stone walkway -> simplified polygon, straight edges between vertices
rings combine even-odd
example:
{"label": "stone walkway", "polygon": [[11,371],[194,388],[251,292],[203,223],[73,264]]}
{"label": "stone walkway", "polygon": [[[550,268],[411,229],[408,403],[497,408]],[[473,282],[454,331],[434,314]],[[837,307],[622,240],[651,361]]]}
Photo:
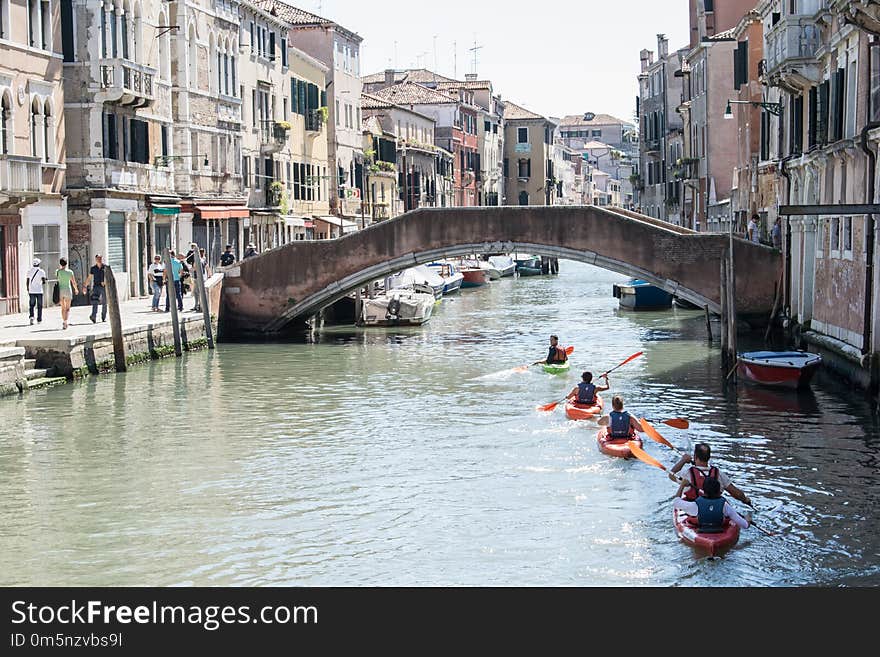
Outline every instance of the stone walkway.
{"label": "stone walkway", "polygon": [[[60,307],[44,308],[42,323],[30,326],[28,313],[0,316],[0,345],[14,345],[20,342],[51,341],[66,340],[91,336],[99,337],[110,334],[109,316],[107,322],[101,322],[101,308],[98,309],[97,323],[92,323],[89,317],[92,306],[76,306],[71,309],[68,329],[63,331]],[[151,297],[130,300],[120,304],[123,331],[141,327],[158,326],[171,323],[171,312],[152,312],[151,307]],[[186,295],[184,299],[184,307],[183,318],[198,317],[202,314],[190,311],[194,303],[192,295]],[[164,293],[159,308],[164,310]]]}

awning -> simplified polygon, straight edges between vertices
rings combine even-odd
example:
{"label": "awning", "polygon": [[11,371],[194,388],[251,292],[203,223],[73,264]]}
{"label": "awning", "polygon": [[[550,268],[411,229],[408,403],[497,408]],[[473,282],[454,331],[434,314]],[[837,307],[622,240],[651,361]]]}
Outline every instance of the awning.
{"label": "awning", "polygon": [[299,227],[303,228],[306,227],[306,222],[303,218],[288,216],[284,216],[285,227]]}
{"label": "awning", "polygon": [[151,204],[151,212],[156,215],[168,216],[169,215],[178,215],[180,212],[180,205],[176,204],[155,204]]}
{"label": "awning", "polygon": [[314,228],[314,223],[313,221],[305,220],[304,223],[304,227],[307,228]]}
{"label": "awning", "polygon": [[342,229],[343,233],[352,232],[357,230],[357,223],[334,216],[315,216],[315,220],[319,221],[339,227]]}
{"label": "awning", "polygon": [[199,212],[202,219],[215,219],[238,218],[249,217],[250,211],[246,206],[223,206],[197,205],[196,208]]}

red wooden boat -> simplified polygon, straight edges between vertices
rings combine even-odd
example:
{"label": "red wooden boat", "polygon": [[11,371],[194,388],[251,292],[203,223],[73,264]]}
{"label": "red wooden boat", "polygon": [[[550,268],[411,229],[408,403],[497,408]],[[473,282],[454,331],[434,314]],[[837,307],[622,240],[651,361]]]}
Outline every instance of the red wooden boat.
{"label": "red wooden boat", "polygon": [[740,533],[740,527],[725,517],[724,529],[718,533],[701,533],[694,519],[686,513],[678,509],[673,509],[673,521],[676,532],[680,539],[693,547],[707,551],[710,556],[717,556],[734,545],[738,540]]}
{"label": "red wooden boat", "polygon": [[790,388],[806,388],[823,361],[820,355],[800,351],[792,352],[775,352],[765,351],[740,354],[737,367],[740,375],[747,380],[762,385]]}
{"label": "red wooden boat", "polygon": [[597,435],[597,441],[600,452],[609,456],[627,459],[634,457],[627,443],[631,440],[635,442],[640,449],[643,445],[643,440],[637,436],[621,439],[611,439],[608,435],[609,431],[608,427],[601,427]]}
{"label": "red wooden boat", "polygon": [[468,288],[479,287],[488,284],[490,281],[490,277],[488,271],[483,269],[471,269],[463,268],[458,271],[465,277],[461,286],[463,288]]}
{"label": "red wooden boat", "polygon": [[565,412],[567,417],[572,420],[589,420],[602,413],[604,402],[601,396],[597,394],[595,403],[591,405],[586,405],[567,401],[565,404]]}

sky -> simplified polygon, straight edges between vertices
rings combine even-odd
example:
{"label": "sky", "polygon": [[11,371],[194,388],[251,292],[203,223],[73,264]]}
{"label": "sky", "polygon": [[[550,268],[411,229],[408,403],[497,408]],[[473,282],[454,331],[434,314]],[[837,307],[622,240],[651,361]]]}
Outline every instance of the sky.
{"label": "sky", "polygon": [[443,0],[433,3],[399,0],[285,0],[291,4],[323,16],[362,36],[362,75],[390,68],[424,67],[453,78],[456,67],[459,79],[473,70],[473,43],[479,45],[477,72],[481,79],[491,79],[496,95],[549,117],[589,112],[609,114],[632,121],[638,92],[639,52],[645,48],[656,51],[657,33],[665,33],[670,40],[670,52],[688,44],[688,0],[556,0],[552,2],[513,2],[497,0]]}

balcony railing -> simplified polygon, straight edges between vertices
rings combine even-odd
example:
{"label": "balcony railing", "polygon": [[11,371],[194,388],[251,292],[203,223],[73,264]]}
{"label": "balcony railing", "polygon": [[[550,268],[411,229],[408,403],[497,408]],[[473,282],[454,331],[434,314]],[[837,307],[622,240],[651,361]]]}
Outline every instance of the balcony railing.
{"label": "balcony railing", "polygon": [[781,67],[785,65],[802,66],[807,65],[817,65],[816,53],[821,44],[820,30],[812,16],[800,15],[790,15],[784,17],[774,26],[769,30],[766,36],[766,49],[765,53],[767,74],[772,75],[778,72]]}
{"label": "balcony railing", "polygon": [[288,124],[265,119],[262,124],[261,133],[261,152],[265,154],[278,152],[287,144],[289,131]]}
{"label": "balcony railing", "polygon": [[312,132],[320,132],[322,128],[324,120],[324,115],[320,110],[316,109],[309,112],[305,115],[305,130]]}
{"label": "balcony railing", "polygon": [[40,193],[42,185],[42,165],[40,159],[36,157],[31,157],[8,155],[0,155],[0,192],[21,194],[26,193]]}
{"label": "balcony railing", "polygon": [[371,216],[374,221],[378,221],[388,219],[390,216],[389,204],[385,203],[372,203]]}
{"label": "balcony railing", "polygon": [[139,107],[150,105],[154,100],[154,91],[153,84],[157,69],[120,58],[113,58],[100,60],[100,84],[107,97],[106,101]]}

